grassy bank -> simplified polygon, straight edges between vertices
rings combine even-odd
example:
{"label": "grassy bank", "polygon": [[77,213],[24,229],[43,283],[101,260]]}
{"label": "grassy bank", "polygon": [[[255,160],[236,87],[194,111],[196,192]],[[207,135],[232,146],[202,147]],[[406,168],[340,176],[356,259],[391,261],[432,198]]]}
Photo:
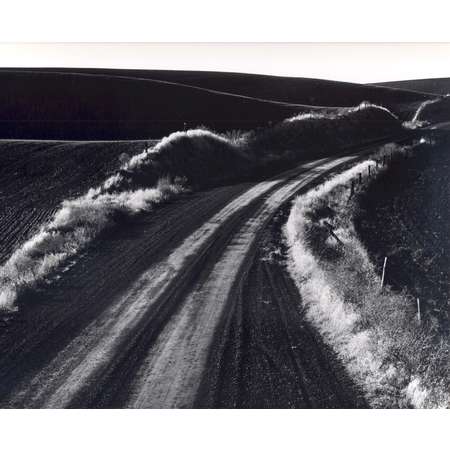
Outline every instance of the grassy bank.
{"label": "grassy bank", "polygon": [[352,147],[356,148],[368,143],[391,136],[405,136],[409,132],[403,128],[400,120],[387,109],[365,102],[353,108],[341,108],[335,112],[327,113],[302,114],[268,127],[248,132],[237,131],[219,134],[203,129],[174,133],[135,158],[132,166],[125,167],[122,174],[132,187],[155,183],[160,176],[168,175],[186,178],[188,186],[197,188],[245,179],[259,179],[289,168],[301,161],[336,155]]}
{"label": "grassy bank", "polygon": [[[354,218],[357,212],[359,196],[365,185],[356,185],[354,194],[350,197],[350,184],[358,180],[360,173],[367,174],[370,166],[372,175],[384,173],[385,168],[377,169],[376,161],[372,159],[360,164],[331,179],[316,189],[298,198],[295,202],[286,227],[286,235],[290,248],[289,267],[308,310],[308,318],[318,327],[324,338],[335,350],[353,377],[363,388],[372,407],[445,407],[449,404],[448,342],[425,323],[418,321],[415,301],[403,292],[398,292],[387,286],[380,288],[380,268],[373,265],[366,249],[360,240],[354,226]],[[375,158],[379,160],[393,152],[401,155],[406,149],[386,147]]]}

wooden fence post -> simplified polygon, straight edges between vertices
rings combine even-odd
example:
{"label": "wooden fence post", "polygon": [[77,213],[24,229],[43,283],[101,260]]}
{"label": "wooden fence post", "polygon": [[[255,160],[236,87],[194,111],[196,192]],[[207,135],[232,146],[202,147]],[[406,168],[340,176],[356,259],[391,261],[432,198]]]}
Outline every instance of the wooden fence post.
{"label": "wooden fence post", "polygon": [[417,298],[417,316],[419,324],[421,323],[421,313],[420,304],[420,300],[421,299]]}
{"label": "wooden fence post", "polygon": [[387,257],[385,257],[384,260],[383,268],[382,273],[381,284],[380,286],[382,290],[384,286],[385,274],[386,267],[387,261]]}
{"label": "wooden fence post", "polygon": [[339,238],[334,232],[333,227],[329,222],[325,221],[324,223],[328,229],[329,233],[339,244],[343,245],[343,243]]}

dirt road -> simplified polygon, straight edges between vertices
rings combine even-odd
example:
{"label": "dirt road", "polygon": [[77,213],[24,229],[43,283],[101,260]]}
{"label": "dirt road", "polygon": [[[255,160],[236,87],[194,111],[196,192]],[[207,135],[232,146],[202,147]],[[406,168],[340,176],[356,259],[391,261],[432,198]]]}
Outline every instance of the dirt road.
{"label": "dirt road", "polygon": [[354,407],[363,405],[364,401],[333,354],[303,317],[299,295],[284,269],[280,229],[286,203],[295,194],[338,166],[352,161],[358,156],[345,156],[307,163],[267,181],[226,186],[181,197],[172,203],[106,233],[65,271],[56,275],[52,282],[22,299],[24,306],[16,319],[0,330],[0,407]]}

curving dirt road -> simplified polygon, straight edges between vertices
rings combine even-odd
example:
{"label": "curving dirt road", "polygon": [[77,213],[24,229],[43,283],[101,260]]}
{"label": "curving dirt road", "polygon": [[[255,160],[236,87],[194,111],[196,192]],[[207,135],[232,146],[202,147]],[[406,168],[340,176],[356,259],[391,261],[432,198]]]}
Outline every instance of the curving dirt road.
{"label": "curving dirt road", "polygon": [[78,259],[55,275],[54,281],[23,298],[24,306],[16,320],[0,331],[0,407],[133,407],[141,408],[192,407],[355,407],[364,405],[364,400],[330,350],[304,319],[298,292],[283,267],[280,228],[287,201],[328,172],[359,157],[352,155],[307,163],[267,181],[222,187],[181,197],[172,203],[106,233]]}

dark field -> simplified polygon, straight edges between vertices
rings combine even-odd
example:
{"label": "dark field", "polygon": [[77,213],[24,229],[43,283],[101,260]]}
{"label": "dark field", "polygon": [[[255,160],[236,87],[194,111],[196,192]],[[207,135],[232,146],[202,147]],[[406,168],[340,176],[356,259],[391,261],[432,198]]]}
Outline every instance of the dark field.
{"label": "dark field", "polygon": [[104,180],[120,167],[119,157],[124,151],[130,155],[141,152],[148,143],[144,141],[138,142],[74,142],[0,141],[0,263],[4,262],[11,252],[33,234],[46,221],[50,218],[62,201],[81,195]]}
{"label": "dark field", "polygon": [[35,69],[0,69],[4,72],[13,71],[73,73],[102,75],[112,77],[122,77],[152,80],[157,80],[197,87],[273,101],[315,106],[328,106],[332,107],[351,106],[359,103],[364,100],[394,107],[401,104],[423,100],[431,96],[420,92],[408,92],[408,88],[393,88],[386,86],[364,85],[360,84],[327,80],[296,77],[287,77],[240,73],[198,71],[111,69],[89,68],[82,69],[58,68],[37,68]]}
{"label": "dark field", "polygon": [[27,70],[16,71],[4,69],[0,71],[0,138],[31,139],[98,140],[159,138],[174,131],[204,125],[219,131],[234,129],[254,129],[316,107],[330,108],[356,105],[365,100],[388,107],[406,119],[411,115],[417,106],[432,95],[394,89],[328,81],[294,78],[282,78],[256,75],[198,72],[132,71],[77,69],[77,71],[53,69],[45,71]]}
{"label": "dark field", "polygon": [[397,88],[400,89],[412,90],[420,92],[440,95],[444,95],[450,92],[450,78],[437,78],[433,79],[425,79],[411,80],[399,81],[376,83],[377,86]]}
{"label": "dark field", "polygon": [[437,144],[414,153],[406,160],[402,158],[394,162],[388,170],[371,183],[362,200],[357,223],[359,233],[373,258],[376,267],[381,268],[384,256],[388,256],[386,282],[398,291],[406,289],[412,297],[412,303],[417,297],[421,301],[423,316],[432,328],[445,333],[449,333],[449,327],[450,259],[449,207],[450,191],[450,135],[443,133],[437,136]]}

